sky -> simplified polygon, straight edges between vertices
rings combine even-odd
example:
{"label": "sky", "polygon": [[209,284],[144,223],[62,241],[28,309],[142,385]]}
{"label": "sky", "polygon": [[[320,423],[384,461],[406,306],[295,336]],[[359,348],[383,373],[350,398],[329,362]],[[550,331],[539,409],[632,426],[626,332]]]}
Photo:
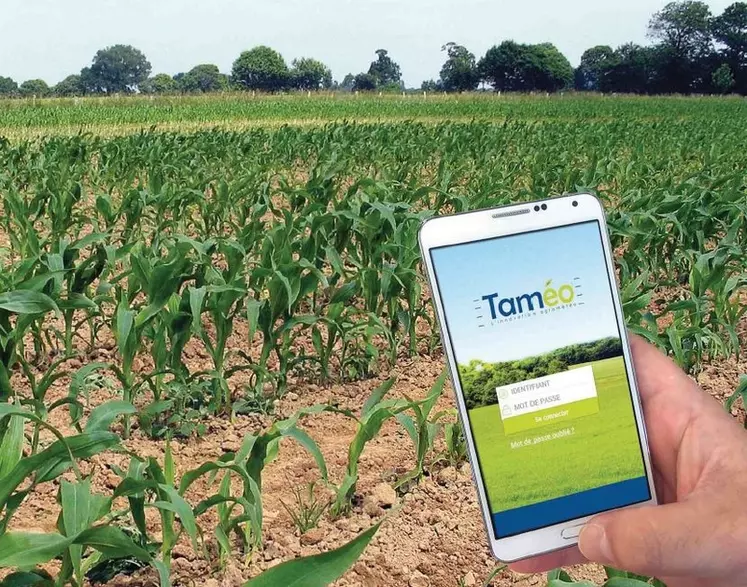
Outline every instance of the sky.
{"label": "sky", "polygon": [[[489,363],[516,360],[545,353],[565,346],[619,335],[605,264],[598,223],[593,222],[431,250],[433,263],[447,318],[448,328],[458,363],[463,365],[477,359]],[[576,306],[515,321],[499,323],[491,321],[488,305],[481,297],[499,293],[499,299],[519,296],[537,291],[543,292],[549,279],[555,289],[566,283],[579,284]]]}
{"label": "sky", "polygon": [[[39,77],[52,84],[90,64],[97,49],[116,44],[132,44],[144,52],[153,66],[153,73],[177,74],[201,63],[215,63],[227,74],[241,51],[263,43],[280,51],[288,62],[297,57],[316,57],[331,67],[335,79],[367,70],[376,49],[386,48],[401,67],[404,80],[411,87],[419,87],[422,80],[437,78],[444,58],[440,47],[450,41],[464,44],[479,58],[492,46],[508,38],[523,43],[553,42],[576,66],[584,49],[600,44],[615,46],[631,41],[646,44],[646,25],[652,14],[666,5],[666,0],[486,0],[59,0],[2,0],[0,8],[0,75],[12,77],[18,82]],[[734,0],[715,0],[708,2],[714,13],[719,13]]]}

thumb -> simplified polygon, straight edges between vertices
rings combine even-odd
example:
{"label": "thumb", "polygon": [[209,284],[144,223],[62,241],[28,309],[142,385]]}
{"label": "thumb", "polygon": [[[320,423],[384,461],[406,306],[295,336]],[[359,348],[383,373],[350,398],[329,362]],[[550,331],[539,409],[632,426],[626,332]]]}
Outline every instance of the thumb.
{"label": "thumb", "polygon": [[667,505],[633,508],[600,515],[589,521],[583,528],[579,538],[579,548],[584,556],[591,561],[641,574],[653,576],[671,576],[688,575],[701,577],[724,573],[730,555],[717,547],[718,541],[709,539],[717,523],[712,512],[707,512],[697,503],[682,502]]}

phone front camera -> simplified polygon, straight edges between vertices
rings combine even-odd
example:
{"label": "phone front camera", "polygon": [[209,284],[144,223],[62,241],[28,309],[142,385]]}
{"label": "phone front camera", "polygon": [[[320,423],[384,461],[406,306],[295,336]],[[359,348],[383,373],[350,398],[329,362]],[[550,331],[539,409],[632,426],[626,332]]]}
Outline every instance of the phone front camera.
{"label": "phone front camera", "polygon": [[574,200],[572,203],[573,207],[577,207],[578,206],[578,202]]}
{"label": "phone front camera", "polygon": [[542,204],[541,207],[542,211],[547,210],[547,206],[546,204]]}

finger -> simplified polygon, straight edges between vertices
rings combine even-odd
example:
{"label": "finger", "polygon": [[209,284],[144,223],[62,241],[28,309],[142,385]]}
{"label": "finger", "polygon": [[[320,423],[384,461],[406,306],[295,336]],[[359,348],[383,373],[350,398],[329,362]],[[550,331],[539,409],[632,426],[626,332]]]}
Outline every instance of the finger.
{"label": "finger", "polygon": [[576,546],[555,552],[542,555],[525,560],[510,564],[509,568],[516,572],[526,574],[532,574],[545,572],[556,568],[565,567],[588,562],[586,558],[581,553]]}
{"label": "finger", "polygon": [[630,340],[637,381],[645,410],[647,402],[666,402],[667,411],[678,413],[702,412],[722,418],[722,422],[734,420],[724,413],[722,404],[706,392],[671,359],[657,348],[638,335],[631,335]]}
{"label": "finger", "polygon": [[701,409],[705,395],[689,377],[670,359],[655,347],[640,337],[633,335],[631,339],[631,349],[648,435],[650,451],[654,465],[672,488],[676,485],[678,456],[682,441],[695,416]]}
{"label": "finger", "polygon": [[665,399],[671,403],[670,409],[686,409],[689,413],[693,400],[699,401],[703,393],[698,387],[684,372],[680,367],[656,347],[638,335],[630,334],[630,343],[638,386],[644,406],[647,401]]}
{"label": "finger", "polygon": [[579,550],[591,561],[645,575],[660,576],[695,576],[704,577],[728,571],[731,564],[728,553],[719,543],[724,541],[716,536],[721,516],[708,506],[707,502],[688,501],[668,505],[627,509],[601,515],[594,518],[583,528],[579,540]]}
{"label": "finger", "polygon": [[[670,359],[656,348],[638,336],[632,335],[631,346],[647,429],[652,459],[662,478],[668,481],[670,491],[676,488],[677,466],[680,450],[684,442],[693,456],[706,455],[729,434],[743,433],[717,401],[707,394]],[[697,462],[706,462],[698,457]]]}

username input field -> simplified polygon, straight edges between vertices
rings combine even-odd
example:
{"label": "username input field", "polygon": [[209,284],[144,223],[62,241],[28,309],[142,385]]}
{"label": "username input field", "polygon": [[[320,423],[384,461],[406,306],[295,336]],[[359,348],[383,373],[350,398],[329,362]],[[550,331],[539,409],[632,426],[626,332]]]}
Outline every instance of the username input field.
{"label": "username input field", "polygon": [[595,413],[599,410],[593,367],[585,366],[576,369],[496,388],[505,434],[510,434],[565,421]]}

